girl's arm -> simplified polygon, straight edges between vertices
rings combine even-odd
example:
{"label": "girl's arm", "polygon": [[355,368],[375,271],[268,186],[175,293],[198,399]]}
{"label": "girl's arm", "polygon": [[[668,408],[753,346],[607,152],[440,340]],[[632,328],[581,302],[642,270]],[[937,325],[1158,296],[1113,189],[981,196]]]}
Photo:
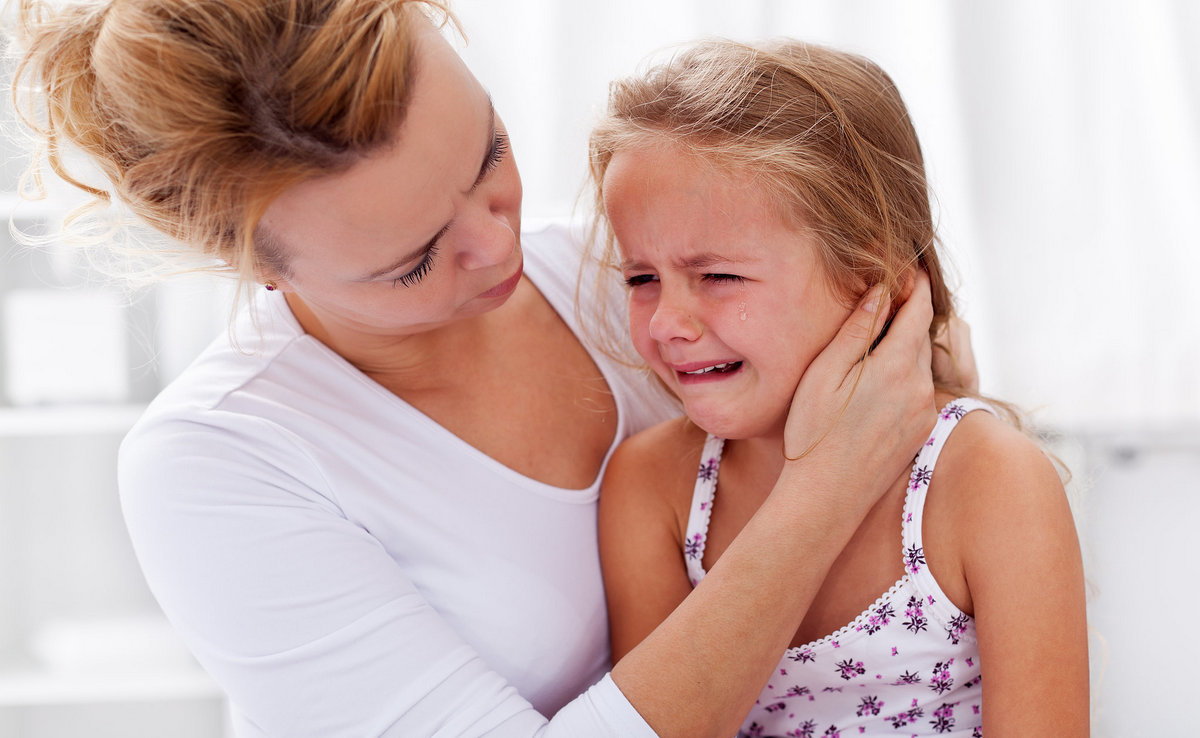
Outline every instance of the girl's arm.
{"label": "girl's arm", "polygon": [[971,458],[950,477],[961,490],[953,491],[954,509],[949,519],[958,529],[960,555],[979,637],[984,696],[984,733],[991,738],[1063,738],[1086,737],[1089,733],[1088,661],[1084,580],[1079,544],[1064,489],[1052,464],[1034,444],[1011,427],[983,413],[973,413],[962,421],[969,435],[961,439],[955,451]]}
{"label": "girl's arm", "polygon": [[[669,584],[639,616],[642,627],[684,594],[682,602],[612,669],[613,681],[652,728],[661,736],[728,736],[735,733],[800,624],[831,565],[873,503],[902,473],[934,423],[928,328],[931,318],[928,278],[922,273],[884,340],[864,363],[856,386],[857,361],[869,341],[880,296],[874,289],[806,372],[799,385],[789,418],[785,446],[793,458],[821,440],[802,460],[788,462],[774,490],[698,587],[687,594],[680,584]],[[636,526],[629,534],[645,536],[649,552],[666,551],[668,531]]]}

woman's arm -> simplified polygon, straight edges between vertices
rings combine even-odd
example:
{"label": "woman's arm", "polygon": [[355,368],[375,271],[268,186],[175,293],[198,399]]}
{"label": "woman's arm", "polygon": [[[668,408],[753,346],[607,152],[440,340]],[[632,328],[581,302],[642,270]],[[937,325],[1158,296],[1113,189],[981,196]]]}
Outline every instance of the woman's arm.
{"label": "woman's arm", "polygon": [[970,457],[968,463],[956,465],[953,519],[978,633],[984,692],[984,733],[991,738],[1083,738],[1089,735],[1088,661],[1084,581],[1081,557],[1073,520],[1058,473],[1040,449],[1014,429],[983,413],[974,413],[962,422],[976,421],[954,450]]}
{"label": "woman's arm", "polygon": [[873,290],[802,377],[788,422],[785,449],[792,458],[813,447],[801,460],[788,462],[774,490],[706,577],[660,625],[615,665],[612,679],[660,736],[726,736],[735,733],[794,634],[832,563],[868,510],[905,469],[934,422],[928,327],[931,319],[928,278],[922,273],[883,341],[860,366],[858,361],[882,320],[873,319],[879,295]]}

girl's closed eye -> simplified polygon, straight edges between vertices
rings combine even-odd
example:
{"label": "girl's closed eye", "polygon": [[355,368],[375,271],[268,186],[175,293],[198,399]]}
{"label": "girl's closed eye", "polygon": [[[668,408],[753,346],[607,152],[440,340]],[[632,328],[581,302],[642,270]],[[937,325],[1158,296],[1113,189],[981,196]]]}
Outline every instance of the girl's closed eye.
{"label": "girl's closed eye", "polygon": [[657,278],[653,275],[647,274],[639,274],[627,277],[625,280],[626,285],[630,287],[637,287],[656,281]]}
{"label": "girl's closed eye", "polygon": [[718,273],[706,274],[703,276],[704,280],[713,283],[737,283],[744,282],[745,278],[738,275]]}

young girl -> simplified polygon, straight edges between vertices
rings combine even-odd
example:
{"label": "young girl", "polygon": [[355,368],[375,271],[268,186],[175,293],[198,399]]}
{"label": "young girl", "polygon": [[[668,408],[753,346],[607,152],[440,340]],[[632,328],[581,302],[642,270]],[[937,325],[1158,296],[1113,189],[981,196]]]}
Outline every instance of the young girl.
{"label": "young girl", "polygon": [[[888,75],[864,58],[792,41],[751,46],[715,41],[698,44],[643,76],[614,84],[608,115],[592,137],[593,173],[610,232],[606,261],[620,269],[628,286],[630,325],[635,347],[655,374],[680,399],[688,417],[658,425],[625,441],[608,467],[601,502],[601,542],[614,660],[638,645],[721,560],[723,552],[761,505],[785,461],[810,450],[784,448],[790,398],[799,378],[870,287],[896,297],[918,267],[930,276],[937,329],[952,316],[952,301],[939,264],[920,149],[904,105]],[[1083,578],[1076,534],[1060,480],[1048,458],[995,408],[936,376],[940,420],[923,445],[909,450],[916,462],[875,506],[831,566],[788,649],[741,729],[744,736],[1087,736],[1088,687]],[[743,639],[747,623],[728,622],[728,640]],[[877,319],[883,322],[891,303],[881,299]]]}

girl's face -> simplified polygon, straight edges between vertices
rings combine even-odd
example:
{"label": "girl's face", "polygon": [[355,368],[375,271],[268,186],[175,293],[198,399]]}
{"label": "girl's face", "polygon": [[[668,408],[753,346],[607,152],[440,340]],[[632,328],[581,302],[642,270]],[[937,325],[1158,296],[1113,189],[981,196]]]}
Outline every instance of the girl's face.
{"label": "girl's face", "polygon": [[292,272],[288,279],[278,281],[281,288],[298,296],[322,321],[365,334],[400,335],[420,332],[497,308],[511,295],[521,277],[522,259],[519,243],[521,184],[502,123],[481,86],[433,26],[422,21],[415,49],[415,71],[411,100],[394,145],[381,150],[339,174],[304,182],[287,190],[270,205],[261,224],[278,242]]}
{"label": "girl's face", "polygon": [[834,295],[820,263],[814,236],[785,222],[764,192],[747,177],[726,173],[665,140],[661,145],[635,147],[614,154],[604,179],[606,213],[620,248],[623,275],[628,285],[630,329],[635,347],[648,364],[680,398],[689,417],[704,430],[725,438],[750,438],[781,434],[796,386],[807,366],[831,339],[852,310],[850,304]]}

